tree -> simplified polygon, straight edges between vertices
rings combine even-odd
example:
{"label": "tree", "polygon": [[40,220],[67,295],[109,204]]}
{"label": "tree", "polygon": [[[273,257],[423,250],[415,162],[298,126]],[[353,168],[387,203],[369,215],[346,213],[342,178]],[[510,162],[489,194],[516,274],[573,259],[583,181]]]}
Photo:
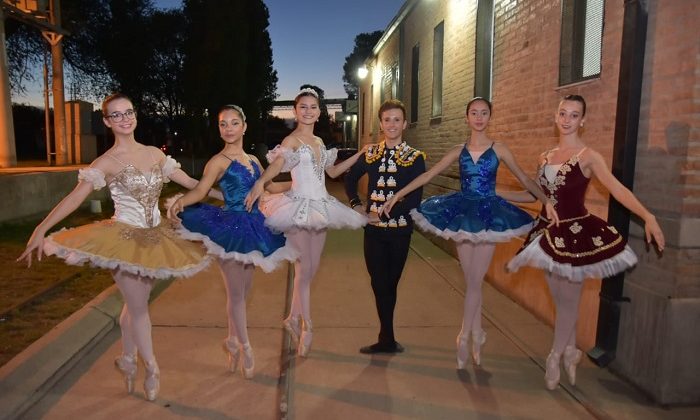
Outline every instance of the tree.
{"label": "tree", "polygon": [[277,77],[276,72],[272,67],[271,41],[267,29],[269,25],[269,12],[262,0],[234,0],[223,2],[212,2],[204,0],[184,0],[183,5],[186,18],[186,36],[184,50],[184,96],[188,113],[199,128],[193,134],[200,138],[208,138],[207,144],[210,151],[219,149],[218,131],[207,128],[216,126],[216,111],[224,104],[234,103],[242,107],[246,113],[248,127],[245,138],[247,146],[263,139],[263,120],[271,109],[275,96]]}
{"label": "tree", "polygon": [[348,95],[348,99],[357,99],[358,87],[360,81],[357,75],[357,69],[364,65],[365,60],[372,55],[372,50],[383,34],[382,30],[369,33],[360,33],[355,38],[355,45],[352,52],[346,57],[343,67],[344,75],[343,73],[344,89]]}

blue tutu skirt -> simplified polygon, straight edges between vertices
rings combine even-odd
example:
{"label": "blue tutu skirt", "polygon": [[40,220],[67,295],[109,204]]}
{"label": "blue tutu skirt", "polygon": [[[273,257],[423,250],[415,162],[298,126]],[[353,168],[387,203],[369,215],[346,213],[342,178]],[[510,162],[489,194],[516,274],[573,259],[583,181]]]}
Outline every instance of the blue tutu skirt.
{"label": "blue tutu skirt", "polygon": [[286,260],[294,261],[299,254],[295,250],[286,244],[286,238],[281,234],[276,234],[264,225],[265,217],[259,212],[250,213],[244,210],[231,210],[202,203],[186,207],[179,216],[182,221],[182,225],[177,231],[185,239],[202,241],[210,254],[223,259],[233,259],[245,264],[253,264],[268,272],[273,271],[282,262]]}
{"label": "blue tutu skirt", "polygon": [[464,194],[461,191],[449,194],[431,197],[423,201],[417,209],[411,210],[411,215],[415,223],[420,229],[434,234],[443,238],[460,242],[468,241],[473,243],[488,242],[507,242],[514,237],[528,233],[534,222],[532,217],[522,210],[496,195],[484,197]]}

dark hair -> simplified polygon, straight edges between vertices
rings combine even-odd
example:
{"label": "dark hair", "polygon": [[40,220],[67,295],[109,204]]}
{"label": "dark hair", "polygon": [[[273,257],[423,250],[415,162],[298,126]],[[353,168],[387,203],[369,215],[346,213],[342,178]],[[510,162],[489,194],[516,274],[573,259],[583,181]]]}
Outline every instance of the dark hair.
{"label": "dark hair", "polygon": [[307,87],[303,89],[297,94],[297,95],[294,100],[294,105],[295,109],[302,97],[306,97],[309,96],[315,98],[319,104],[320,106],[320,99],[318,94],[314,89]]}
{"label": "dark hair", "polygon": [[393,109],[400,109],[402,112],[404,120],[406,119],[406,112],[405,105],[400,101],[396,99],[389,99],[384,102],[380,107],[378,111],[378,116],[381,121],[383,111],[384,112]]}
{"label": "dark hair", "polygon": [[115,100],[119,99],[123,99],[127,100],[133,104],[133,101],[126,95],[122,93],[116,92],[115,92],[106,97],[103,101],[101,107],[103,116],[107,116],[107,108],[109,104],[110,103]]}
{"label": "dark hair", "polygon": [[571,94],[564,96],[561,101],[573,101],[581,103],[582,107],[582,116],[585,116],[586,112],[586,104],[585,100],[582,96],[573,94]]}
{"label": "dark hair", "polygon": [[227,110],[231,110],[237,112],[244,123],[247,119],[243,110],[240,106],[232,104],[227,104],[220,107],[220,108],[217,115],[220,116],[222,112],[226,111]]}
{"label": "dark hair", "polygon": [[468,103],[467,102],[465,114],[468,114],[471,106],[476,102],[478,101],[482,101],[486,103],[489,109],[490,114],[492,111],[492,103],[488,100],[482,97],[476,97],[472,98]]}

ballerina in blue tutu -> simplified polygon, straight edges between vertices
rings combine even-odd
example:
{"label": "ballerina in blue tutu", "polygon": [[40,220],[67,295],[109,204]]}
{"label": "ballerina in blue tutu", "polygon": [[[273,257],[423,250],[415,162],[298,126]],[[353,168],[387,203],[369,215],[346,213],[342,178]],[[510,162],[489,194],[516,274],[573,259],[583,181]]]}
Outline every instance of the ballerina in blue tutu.
{"label": "ballerina in blue tutu", "polygon": [[[242,109],[235,105],[225,105],[219,112],[219,129],[221,137],[225,143],[224,149],[208,161],[198,186],[182,196],[173,197],[169,202],[168,217],[182,222],[178,232],[183,238],[202,241],[210,254],[218,257],[225,283],[227,295],[228,335],[223,348],[228,353],[229,371],[235,371],[242,353],[243,357],[241,369],[245,378],[250,379],[254,374],[254,359],[248,336],[245,301],[252,282],[254,266],[258,266],[266,272],[272,271],[283,261],[296,259],[297,253],[287,245],[284,235],[274,233],[264,225],[265,217],[256,207],[248,213],[243,200],[262,172],[259,160],[243,151],[243,135],[246,129],[245,115]],[[204,198],[207,192],[216,181],[224,195],[225,207],[218,207],[198,202]],[[282,184],[269,183],[266,187],[270,192],[281,192],[290,186]]]}
{"label": "ballerina in blue tutu", "polygon": [[482,282],[490,264],[496,243],[507,242],[514,237],[528,232],[533,224],[533,218],[525,212],[498,196],[495,191],[496,175],[499,164],[502,160],[525,188],[544,203],[550,220],[557,220],[556,212],[536,183],[526,176],[505,144],[492,141],[486,136],[486,130],[491,114],[492,105],[488,100],[478,97],[471,100],[466,106],[466,121],[472,132],[466,143],[455,146],[434,166],[395,194],[383,207],[382,211],[387,214],[395,204],[410,192],[424,185],[458,160],[460,169],[461,191],[433,197],[424,200],[419,207],[410,213],[416,225],[423,230],[456,242],[457,251],[467,287],[461,331],[457,337],[457,368],[463,370],[469,355],[468,341],[470,334],[472,339],[472,359],[476,365],[480,365],[480,350],[487,337],[481,325]]}

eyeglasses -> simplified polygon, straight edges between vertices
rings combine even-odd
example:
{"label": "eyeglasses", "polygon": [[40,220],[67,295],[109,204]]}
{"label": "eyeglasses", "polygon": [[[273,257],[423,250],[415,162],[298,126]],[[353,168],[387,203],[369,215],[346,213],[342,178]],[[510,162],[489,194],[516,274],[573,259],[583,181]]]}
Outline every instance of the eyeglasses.
{"label": "eyeglasses", "polygon": [[124,120],[126,118],[127,120],[131,120],[135,119],[136,113],[133,109],[129,109],[123,113],[119,112],[114,112],[110,114],[105,116],[105,118],[109,118],[114,122],[120,122]]}

